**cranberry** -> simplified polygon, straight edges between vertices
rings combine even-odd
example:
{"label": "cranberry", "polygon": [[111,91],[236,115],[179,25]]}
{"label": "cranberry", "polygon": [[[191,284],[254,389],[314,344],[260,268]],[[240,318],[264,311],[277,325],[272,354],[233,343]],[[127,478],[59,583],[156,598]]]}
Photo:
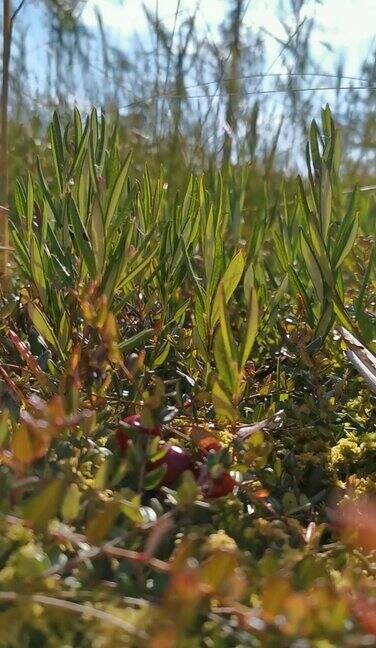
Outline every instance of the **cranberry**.
{"label": "cranberry", "polygon": [[124,427],[128,426],[132,428],[137,429],[140,433],[155,436],[161,436],[161,429],[159,425],[153,428],[148,428],[141,425],[141,417],[138,413],[127,417],[119,423],[124,425]]}
{"label": "cranberry", "polygon": [[223,448],[219,442],[215,437],[210,436],[200,440],[198,444],[199,450],[202,457],[206,457],[210,451],[218,452]]}
{"label": "cranberry", "polygon": [[121,428],[116,431],[116,440],[120,455],[124,456],[126,452],[128,437],[126,430],[127,430],[127,427],[135,429],[143,434],[154,436],[161,436],[161,429],[158,425],[154,428],[147,428],[141,425],[141,418],[139,414],[135,414],[127,417],[123,420],[120,423]]}
{"label": "cranberry", "polygon": [[124,431],[120,429],[117,429],[115,434],[116,438],[116,441],[119,452],[120,455],[124,457],[126,453],[128,438]]}
{"label": "cranberry", "polygon": [[216,478],[215,479],[209,476],[208,477],[204,484],[204,491],[206,496],[210,498],[215,498],[227,495],[232,492],[236,484],[235,480],[231,476],[227,471],[223,471],[220,477]]}
{"label": "cranberry", "polygon": [[166,472],[164,476],[162,484],[166,486],[170,486],[187,470],[194,472],[194,466],[191,458],[183,449],[178,446],[169,446],[164,457],[155,462],[150,462],[149,468],[154,468],[162,465],[166,465]]}

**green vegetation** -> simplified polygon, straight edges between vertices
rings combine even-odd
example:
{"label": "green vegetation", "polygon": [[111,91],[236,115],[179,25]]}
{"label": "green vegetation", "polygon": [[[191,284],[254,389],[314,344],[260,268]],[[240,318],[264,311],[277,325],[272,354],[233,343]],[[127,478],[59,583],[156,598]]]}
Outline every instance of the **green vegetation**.
{"label": "green vegetation", "polygon": [[1,306],[0,527],[0,646],[103,647],[109,646],[307,648],[374,646],[376,513],[363,497],[375,494],[376,397],[344,355],[350,339],[336,327],[344,327],[374,353],[376,336],[375,218],[370,194],[342,184],[340,172],[340,139],[329,109],[324,109],[320,126],[312,122],[307,150],[308,181],[273,178],[264,187],[257,167],[227,163],[198,177],[179,174],[178,190],[171,174],[135,170],[117,125],[93,112],[84,120],[76,109],[69,122],[61,124],[55,112],[49,131],[50,143],[34,173],[17,180],[9,211],[11,253],[3,249]]}

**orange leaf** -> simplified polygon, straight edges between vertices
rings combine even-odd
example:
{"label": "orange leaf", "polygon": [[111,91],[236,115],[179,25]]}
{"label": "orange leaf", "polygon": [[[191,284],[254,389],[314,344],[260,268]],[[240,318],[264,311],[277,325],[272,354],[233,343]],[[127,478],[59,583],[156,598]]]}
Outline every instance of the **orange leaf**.
{"label": "orange leaf", "polygon": [[49,445],[48,440],[45,435],[39,433],[22,422],[14,432],[12,438],[12,449],[15,459],[24,464],[28,464],[37,459],[43,457],[47,450]]}
{"label": "orange leaf", "polygon": [[352,603],[352,608],[355,615],[360,623],[367,632],[371,634],[376,635],[376,604],[369,601],[364,597],[357,595],[354,603]]}
{"label": "orange leaf", "polygon": [[351,544],[359,547],[367,551],[376,551],[376,502],[368,498],[363,498],[356,502],[346,501],[340,505],[336,521],[345,536],[345,540]]}

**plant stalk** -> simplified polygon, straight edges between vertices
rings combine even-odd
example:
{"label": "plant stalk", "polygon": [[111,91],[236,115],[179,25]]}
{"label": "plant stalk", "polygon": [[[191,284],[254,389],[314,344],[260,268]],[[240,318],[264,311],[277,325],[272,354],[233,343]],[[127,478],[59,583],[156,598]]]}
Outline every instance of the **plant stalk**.
{"label": "plant stalk", "polygon": [[8,193],[8,108],[9,86],[9,75],[12,35],[12,0],[3,0],[3,60],[2,81],[0,109],[1,115],[0,152],[0,202],[7,205]]}

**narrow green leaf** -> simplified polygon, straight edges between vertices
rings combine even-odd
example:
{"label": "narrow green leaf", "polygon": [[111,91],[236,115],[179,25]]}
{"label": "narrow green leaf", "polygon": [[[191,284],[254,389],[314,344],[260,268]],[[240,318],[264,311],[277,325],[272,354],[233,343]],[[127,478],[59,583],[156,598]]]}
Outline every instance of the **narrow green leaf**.
{"label": "narrow green leaf", "polygon": [[298,183],[299,193],[300,203],[303,209],[304,214],[308,223],[310,221],[311,217],[311,211],[310,211],[304,187],[303,182],[300,175],[298,175],[297,179]]}
{"label": "narrow green leaf", "polygon": [[204,310],[201,303],[200,299],[198,297],[197,293],[195,293],[194,313],[195,327],[196,327],[201,340],[204,342],[207,338],[207,327],[204,314]]}
{"label": "narrow green leaf", "polygon": [[372,249],[369,258],[368,264],[365,272],[360,290],[355,303],[355,310],[358,318],[362,313],[363,315],[364,301],[372,271],[375,267],[376,257],[376,241],[374,241]]}
{"label": "narrow green leaf", "polygon": [[[231,260],[222,278],[221,283],[224,289],[225,302],[227,303],[238,285],[244,270],[244,254],[240,249]],[[218,287],[212,307],[210,322],[211,328],[213,330],[219,318],[220,286]]]}
{"label": "narrow green leaf", "polygon": [[253,287],[250,293],[247,313],[246,326],[240,352],[240,368],[243,369],[248,359],[253,347],[256,338],[258,327],[258,306],[257,293],[255,287]]}
{"label": "narrow green leaf", "polygon": [[34,527],[42,529],[46,527],[49,521],[57,515],[64,492],[65,486],[65,481],[60,476],[54,479],[38,493],[27,500],[22,506],[23,517],[27,522],[32,524]]}
{"label": "narrow green leaf", "polygon": [[319,145],[319,140],[321,139],[317,124],[314,119],[311,123],[309,136],[310,138],[310,150],[316,178],[320,177],[321,165],[321,159]]}
{"label": "narrow green leaf", "polygon": [[89,542],[95,544],[99,543],[107,536],[120,512],[121,508],[121,502],[115,499],[106,501],[103,506],[103,509],[90,520],[86,528],[86,535]]}
{"label": "narrow green leaf", "polygon": [[196,295],[199,300],[201,304],[202,309],[205,310],[205,295],[203,290],[199,282],[199,278],[196,275],[193,268],[184,239],[182,239],[182,244],[185,258],[190,276],[193,281],[196,288]]}
{"label": "narrow green leaf", "polygon": [[143,524],[143,517],[140,508],[139,496],[135,496],[131,501],[122,500],[121,505],[121,512],[129,519],[136,524]]}
{"label": "narrow green leaf", "polygon": [[329,172],[327,166],[323,164],[322,169],[321,181],[320,186],[320,215],[321,229],[324,242],[327,242],[329,229],[331,220],[332,194],[332,191]]}
{"label": "narrow green leaf", "polygon": [[61,508],[61,513],[64,521],[68,523],[74,521],[78,517],[80,506],[80,491],[78,485],[72,482],[69,486],[63,500]]}
{"label": "narrow green leaf", "polygon": [[350,330],[354,330],[354,322],[350,318],[342,301],[340,297],[336,291],[335,291],[333,295],[333,303],[335,314],[340,324]]}
{"label": "narrow green leaf", "polygon": [[112,455],[108,455],[102,462],[96,472],[93,481],[93,487],[99,491],[105,490],[108,486],[109,479],[113,465],[113,459]]}
{"label": "narrow green leaf", "polygon": [[6,444],[8,441],[10,429],[9,426],[9,413],[8,409],[2,409],[4,410],[0,412],[0,448],[4,448]]}
{"label": "narrow green leaf", "polygon": [[245,273],[244,278],[243,285],[244,295],[247,300],[248,295],[249,295],[254,284],[255,277],[254,276],[254,268],[253,263],[250,263]]}
{"label": "narrow green leaf", "polygon": [[123,288],[132,281],[139,274],[151,263],[156,256],[157,252],[157,247],[153,251],[137,265],[133,267],[128,270],[126,270],[125,275],[121,278],[119,280],[118,288]]}
{"label": "narrow green leaf", "polygon": [[74,245],[78,258],[83,260],[91,278],[95,279],[97,275],[97,271],[95,259],[90,240],[82,219],[81,218],[73,198],[69,199],[69,207],[68,209],[70,221],[73,227],[74,239]]}
{"label": "narrow green leaf", "polygon": [[144,343],[145,341],[150,339],[154,333],[154,329],[148,328],[123,341],[118,344],[118,348],[122,350],[123,353],[128,353],[139,346],[139,345]]}
{"label": "narrow green leaf", "polygon": [[237,363],[237,356],[235,348],[235,344],[232,333],[227,311],[225,299],[224,287],[221,281],[219,288],[219,314],[220,326],[224,348],[229,364],[233,362]]}
{"label": "narrow green leaf", "polygon": [[12,239],[12,243],[15,249],[15,258],[18,265],[21,269],[23,274],[26,274],[32,281],[32,275],[31,264],[29,256],[26,250],[25,243],[14,228],[14,226],[12,223],[12,234],[11,232]]}
{"label": "narrow green leaf", "polygon": [[66,350],[71,339],[70,334],[71,333],[67,316],[65,311],[63,311],[61,317],[59,325],[59,335],[58,335],[60,347],[64,350]]}
{"label": "narrow green leaf", "polygon": [[289,266],[288,273],[289,279],[291,283],[295,288],[297,294],[299,294],[303,301],[307,314],[307,320],[311,327],[313,326],[315,320],[311,304],[311,300],[309,298],[306,290],[303,284],[293,266]]}
{"label": "narrow green leaf", "polygon": [[237,420],[238,416],[237,412],[232,403],[229,397],[224,390],[220,384],[218,380],[215,380],[212,389],[212,398],[213,406],[217,416],[221,420],[225,420],[231,423],[235,422]]}
{"label": "narrow green leaf", "polygon": [[320,267],[321,273],[328,285],[332,287],[334,284],[334,280],[326,245],[323,240],[322,236],[318,228],[314,219],[311,219],[309,223],[310,237],[311,235],[312,250],[314,253],[318,263]]}
{"label": "narrow green leaf", "polygon": [[92,211],[90,221],[90,236],[97,274],[99,278],[101,278],[106,254],[106,231],[100,206],[98,196],[94,195]]}
{"label": "narrow green leaf", "polygon": [[322,338],[323,341],[331,329],[334,319],[334,313],[333,304],[331,301],[326,304],[321,317],[316,329],[316,336]]}
{"label": "narrow green leaf", "polygon": [[339,237],[339,239],[334,252],[334,257],[335,269],[339,268],[353,247],[358,233],[359,223],[359,216],[355,215],[352,223],[348,225],[348,227],[343,227]]}
{"label": "narrow green leaf", "polygon": [[276,231],[273,236],[273,240],[276,256],[279,263],[283,271],[287,270],[289,263],[288,255],[286,253],[284,242]]}
{"label": "narrow green leaf", "polygon": [[41,164],[39,157],[37,159],[37,166],[38,174],[43,195],[43,196],[48,202],[50,206],[51,210],[54,216],[58,221],[58,214],[54,202],[53,197],[47,185],[43,172]]}
{"label": "narrow green leaf", "polygon": [[46,301],[47,297],[46,292],[46,282],[44,270],[42,260],[41,252],[37,241],[35,235],[33,235],[31,241],[31,247],[30,251],[31,255],[31,270],[34,282],[38,292],[38,294],[43,305],[46,305]]}
{"label": "narrow green leaf", "polygon": [[96,154],[97,163],[101,173],[103,173],[103,169],[106,155],[107,148],[108,134],[108,128],[107,121],[102,111],[100,122],[100,128],[99,137]]}
{"label": "narrow green leaf", "polygon": [[78,148],[82,135],[82,122],[80,113],[76,106],[75,108],[74,106],[74,134],[76,150]]}
{"label": "narrow green leaf", "polygon": [[46,317],[42,312],[36,305],[29,301],[27,307],[29,316],[38,332],[44,339],[48,343],[62,356],[62,352],[57,339],[53,330]]}
{"label": "narrow green leaf", "polygon": [[300,241],[302,254],[310,277],[314,288],[318,298],[321,303],[324,298],[324,288],[323,281],[321,273],[320,268],[310,245],[303,230],[301,230],[300,235]]}
{"label": "narrow green leaf", "polygon": [[[231,394],[234,390],[234,368],[231,363],[226,352],[222,334],[220,326],[218,327],[214,335],[213,344],[213,350],[215,362],[220,378]],[[237,362],[235,365],[236,374],[236,378],[238,377]]]}
{"label": "narrow green leaf", "polygon": [[83,134],[82,133],[82,126],[80,121],[81,128],[75,120],[75,133],[76,141],[80,141],[79,142],[75,157],[72,163],[68,173],[68,179],[74,178],[76,174],[80,169],[88,149],[89,127],[89,120],[86,120],[86,122]]}
{"label": "narrow green leaf", "polygon": [[102,294],[106,295],[109,304],[111,303],[119,282],[119,278],[123,276],[130,260],[128,251],[129,251],[131,243],[133,231],[133,225],[131,225],[128,231],[124,230],[116,246],[111,255],[108,254],[106,268],[103,277],[101,290]]}
{"label": "narrow green leaf", "polygon": [[359,203],[360,195],[359,188],[357,185],[353,190],[345,217],[339,226],[337,235],[333,250],[332,258],[334,267],[338,268],[351,250],[356,238],[359,224]]}
{"label": "narrow green leaf", "polygon": [[32,237],[33,227],[34,205],[34,190],[32,177],[29,172],[28,176],[27,187],[27,206],[26,215],[27,237],[28,244],[30,247]]}
{"label": "narrow green leaf", "polygon": [[53,117],[52,123],[50,127],[51,148],[52,152],[54,165],[55,169],[56,178],[58,185],[60,194],[64,193],[63,192],[64,184],[63,179],[62,168],[64,160],[63,143],[61,131],[61,127],[59,119],[55,110]]}
{"label": "narrow green leaf", "polygon": [[119,172],[109,197],[107,208],[105,214],[105,220],[106,224],[110,223],[113,217],[120,200],[121,195],[123,191],[127,177],[132,156],[132,151],[130,151],[127,156]]}
{"label": "narrow green leaf", "polygon": [[164,345],[161,351],[154,360],[153,363],[153,368],[156,368],[163,365],[165,361],[166,361],[169,354],[171,348],[171,344],[167,341]]}
{"label": "narrow green leaf", "polygon": [[197,498],[199,490],[198,487],[197,482],[191,471],[189,469],[183,473],[181,481],[176,494],[176,498],[179,506],[188,506],[194,503]]}
{"label": "narrow green leaf", "polygon": [[159,486],[166,472],[166,465],[163,464],[150,471],[145,475],[144,482],[143,486],[145,490],[154,490],[158,486]]}

